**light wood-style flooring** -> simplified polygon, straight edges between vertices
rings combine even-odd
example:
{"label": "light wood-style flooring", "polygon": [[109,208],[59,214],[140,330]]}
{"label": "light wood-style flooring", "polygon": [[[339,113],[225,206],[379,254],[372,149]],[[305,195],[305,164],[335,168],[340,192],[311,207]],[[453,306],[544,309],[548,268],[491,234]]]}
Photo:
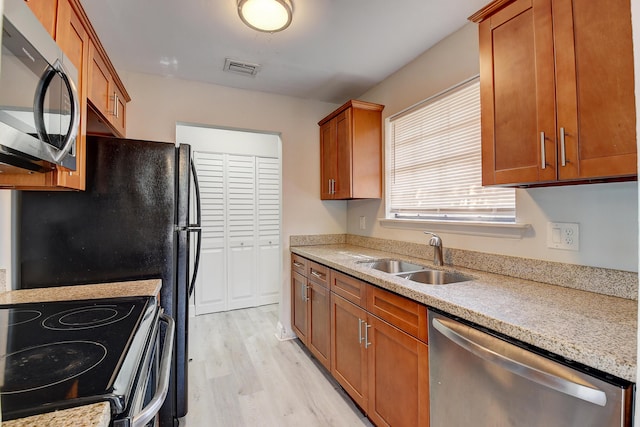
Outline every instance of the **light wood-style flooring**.
{"label": "light wood-style flooring", "polygon": [[277,304],[260,307],[199,316],[190,318],[189,339],[189,412],[180,422],[180,427],[305,426],[335,426],[354,427],[371,425],[340,387],[297,340],[279,341],[275,335],[278,312]]}

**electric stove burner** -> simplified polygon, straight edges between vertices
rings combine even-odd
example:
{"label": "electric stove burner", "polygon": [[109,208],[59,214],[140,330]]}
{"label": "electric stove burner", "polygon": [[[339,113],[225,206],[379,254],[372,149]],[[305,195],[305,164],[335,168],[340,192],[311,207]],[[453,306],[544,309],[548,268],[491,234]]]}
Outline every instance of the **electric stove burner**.
{"label": "electric stove burner", "polygon": [[120,309],[114,305],[96,305],[98,306],[85,307],[64,311],[50,316],[43,320],[42,324],[46,328],[54,330],[75,330],[86,329],[104,326],[118,322],[129,316],[133,310],[133,306],[127,310]]}
{"label": "electric stove burner", "polygon": [[23,392],[45,388],[74,378],[90,370],[96,366],[105,358],[107,351],[104,345],[89,341],[65,341],[30,347],[4,356],[5,371],[4,384],[0,393],[3,395]]}
{"label": "electric stove burner", "polygon": [[25,309],[17,309],[12,311],[9,319],[8,326],[14,326],[30,322],[39,318],[42,314],[39,310]]}
{"label": "electric stove burner", "polygon": [[154,347],[150,344],[157,327],[159,311],[155,297],[124,297],[88,300],[77,300],[0,305],[0,333],[7,338],[0,351],[0,376],[4,375],[4,383],[0,385],[0,393],[3,421],[21,418],[39,413],[102,401],[109,401],[114,418],[127,411],[137,387],[140,362]]}

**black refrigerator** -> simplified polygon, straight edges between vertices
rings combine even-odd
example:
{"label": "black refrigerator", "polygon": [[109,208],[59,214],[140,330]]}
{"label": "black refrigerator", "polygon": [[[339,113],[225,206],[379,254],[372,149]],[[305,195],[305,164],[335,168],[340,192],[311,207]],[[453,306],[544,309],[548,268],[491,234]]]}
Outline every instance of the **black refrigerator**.
{"label": "black refrigerator", "polygon": [[[187,413],[188,311],[189,288],[193,288],[197,266],[190,271],[191,233],[196,233],[198,253],[200,244],[199,207],[195,212],[196,219],[190,224],[190,185],[198,186],[190,156],[190,145],[100,137],[88,137],[87,141],[86,188],[85,192],[49,192],[21,191],[17,198],[18,237],[16,250],[19,287],[24,289],[157,278],[162,279],[160,302],[166,313],[174,318],[176,327],[171,381],[167,398],[160,412],[161,427],[177,426],[177,419]],[[192,259],[200,258],[197,252]]]}

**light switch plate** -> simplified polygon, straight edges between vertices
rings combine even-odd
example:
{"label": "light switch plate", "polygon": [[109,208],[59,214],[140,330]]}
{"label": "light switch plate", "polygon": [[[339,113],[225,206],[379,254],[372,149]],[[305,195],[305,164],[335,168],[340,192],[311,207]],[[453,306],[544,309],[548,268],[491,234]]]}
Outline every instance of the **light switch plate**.
{"label": "light switch plate", "polygon": [[364,216],[360,216],[359,219],[359,226],[361,230],[365,230],[366,228],[366,217]]}
{"label": "light switch plate", "polygon": [[547,228],[547,247],[550,248],[575,251],[579,251],[579,223],[571,223],[549,222]]}

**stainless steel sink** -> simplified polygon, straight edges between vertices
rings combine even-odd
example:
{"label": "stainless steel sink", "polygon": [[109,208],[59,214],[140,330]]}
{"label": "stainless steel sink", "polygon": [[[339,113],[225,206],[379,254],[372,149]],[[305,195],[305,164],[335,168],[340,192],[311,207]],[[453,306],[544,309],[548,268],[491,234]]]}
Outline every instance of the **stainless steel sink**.
{"label": "stainless steel sink", "polygon": [[409,272],[411,273],[398,274],[398,277],[402,277],[412,281],[425,284],[438,285],[463,282],[474,280],[474,278],[461,273],[436,270],[421,270],[423,271]]}
{"label": "stainless steel sink", "polygon": [[416,264],[400,260],[394,259],[381,259],[377,260],[363,262],[361,263],[363,266],[387,273],[394,274],[412,272],[423,270],[427,267]]}

